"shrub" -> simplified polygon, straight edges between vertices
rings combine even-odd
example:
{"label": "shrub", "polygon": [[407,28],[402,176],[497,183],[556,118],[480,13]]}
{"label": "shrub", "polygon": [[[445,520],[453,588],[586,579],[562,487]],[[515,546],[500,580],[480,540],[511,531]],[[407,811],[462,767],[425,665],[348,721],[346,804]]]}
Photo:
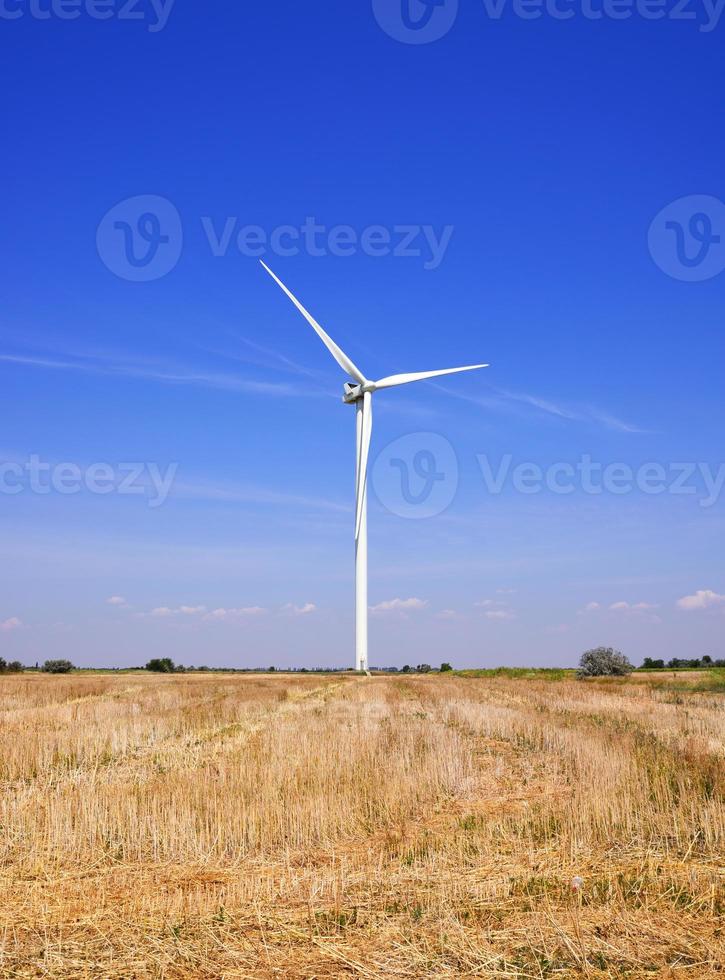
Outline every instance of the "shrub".
{"label": "shrub", "polygon": [[441,673],[448,672],[452,671],[452,667],[450,663],[445,662],[443,663],[442,663],[440,667],[440,671]]}
{"label": "shrub", "polygon": [[148,671],[162,673],[173,673],[176,669],[173,660],[170,658],[154,658],[147,663],[145,669]]}
{"label": "shrub", "polygon": [[624,676],[632,672],[633,666],[622,653],[611,648],[599,647],[585,652],[581,658],[577,676],[581,678],[600,676]]}
{"label": "shrub", "polygon": [[431,666],[427,664],[419,664],[416,668],[417,673],[427,673],[432,670]]}
{"label": "shrub", "polygon": [[70,661],[63,659],[59,659],[57,660],[47,660],[41,668],[43,672],[54,674],[64,674],[69,673],[75,669],[74,665]]}
{"label": "shrub", "polygon": [[21,672],[26,668],[18,661],[7,662],[2,658],[0,656],[0,674],[5,673],[17,673]]}

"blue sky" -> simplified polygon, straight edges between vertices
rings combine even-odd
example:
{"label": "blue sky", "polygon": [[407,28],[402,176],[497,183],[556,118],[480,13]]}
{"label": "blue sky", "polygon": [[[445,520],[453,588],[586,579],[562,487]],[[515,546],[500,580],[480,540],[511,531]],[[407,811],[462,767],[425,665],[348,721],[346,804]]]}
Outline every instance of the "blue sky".
{"label": "blue sky", "polygon": [[[662,20],[594,1],[535,8],[463,0],[428,9],[412,0],[406,27],[405,0],[354,3],[162,5],[4,0],[0,14],[4,111],[1,337],[0,656],[29,662],[66,655],[79,665],[133,665],[157,654],[208,665],[344,665],[352,660],[353,411],[340,403],[343,377],[313,332],[257,264],[260,253],[369,377],[487,361],[490,369],[376,395],[370,523],[371,662],[376,665],[449,660],[460,666],[573,664],[589,645],[616,645],[631,657],[725,655],[723,404],[725,265],[721,9],[691,3],[684,18],[665,0]],[[581,474],[587,461],[610,469],[602,493]],[[414,467],[434,459],[433,497]]]}

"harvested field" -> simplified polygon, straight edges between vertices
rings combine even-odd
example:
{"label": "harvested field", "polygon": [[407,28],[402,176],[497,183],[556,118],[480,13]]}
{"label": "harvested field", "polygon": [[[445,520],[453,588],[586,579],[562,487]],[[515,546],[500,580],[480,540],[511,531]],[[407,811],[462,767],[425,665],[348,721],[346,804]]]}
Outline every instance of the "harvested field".
{"label": "harvested field", "polygon": [[592,683],[557,677],[194,675],[101,674],[0,676],[0,977],[100,978],[555,977],[722,977],[724,968],[723,893],[725,694],[707,675],[671,673]]}

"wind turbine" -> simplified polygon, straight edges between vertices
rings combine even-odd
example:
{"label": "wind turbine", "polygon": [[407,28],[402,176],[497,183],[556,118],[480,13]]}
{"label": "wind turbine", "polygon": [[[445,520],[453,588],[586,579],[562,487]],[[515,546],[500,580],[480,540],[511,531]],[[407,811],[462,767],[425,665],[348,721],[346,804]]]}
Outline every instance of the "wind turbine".
{"label": "wind turbine", "polygon": [[372,429],[372,396],[374,392],[417,381],[488,367],[484,364],[422,372],[392,375],[376,381],[369,380],[363,374],[267,265],[260,260],[261,265],[293,303],[319,336],[338,364],[355,381],[346,381],[343,386],[343,403],[356,405],[356,504],[355,527],[355,577],[356,643],[355,670],[368,672],[368,561],[367,538],[367,471]]}

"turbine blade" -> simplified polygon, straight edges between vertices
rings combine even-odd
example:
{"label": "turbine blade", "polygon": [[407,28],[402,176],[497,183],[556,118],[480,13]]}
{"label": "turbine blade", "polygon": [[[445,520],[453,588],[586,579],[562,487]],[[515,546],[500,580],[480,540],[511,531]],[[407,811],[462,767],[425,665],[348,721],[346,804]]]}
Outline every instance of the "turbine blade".
{"label": "turbine blade", "polygon": [[437,377],[444,375],[452,374],[484,368],[488,367],[488,364],[479,364],[477,365],[467,366],[426,372],[410,373],[400,374],[389,376],[378,381],[373,382],[373,390],[377,390],[396,386]]}
{"label": "turbine blade", "polygon": [[264,262],[260,260],[262,266],[279,286],[307,320],[316,332],[341,368],[360,383],[364,383],[367,379],[362,373],[295,297],[290,291]]}
{"label": "turbine blade", "polygon": [[361,418],[359,422],[358,437],[358,451],[357,468],[355,540],[357,541],[359,537],[363,514],[366,503],[368,462],[372,430],[372,396],[370,392],[365,392],[362,401]]}

